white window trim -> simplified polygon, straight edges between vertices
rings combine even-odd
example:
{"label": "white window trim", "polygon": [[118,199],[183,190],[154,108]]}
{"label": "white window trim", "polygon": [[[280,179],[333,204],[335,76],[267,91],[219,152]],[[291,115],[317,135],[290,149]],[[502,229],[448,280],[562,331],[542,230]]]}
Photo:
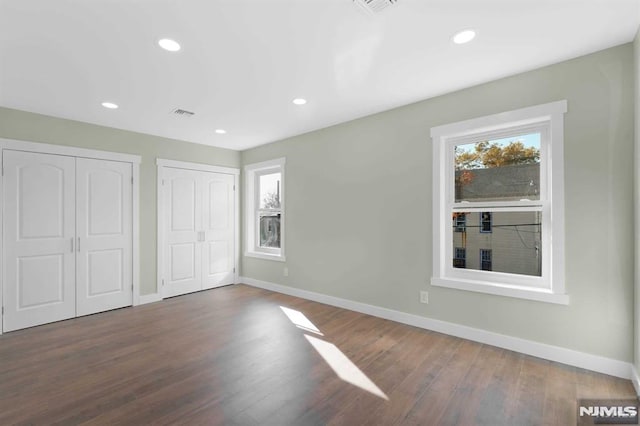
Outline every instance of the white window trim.
{"label": "white window trim", "polygon": [[[247,165],[244,168],[245,195],[244,218],[245,240],[245,247],[244,256],[286,262],[285,249],[285,231],[286,227],[285,204],[286,195],[285,184],[286,180],[285,175],[285,164],[286,160],[284,157],[276,159]],[[268,248],[259,247],[258,241],[257,224],[258,218],[256,205],[258,205],[258,195],[256,191],[257,181],[260,175],[266,174],[276,172],[281,173],[280,201],[281,202],[280,241],[281,246],[280,249]]]}
{"label": "white window trim", "polygon": [[[564,100],[435,127],[430,130],[433,143],[433,272],[431,285],[470,291],[561,304],[569,304],[569,296],[565,293],[564,278],[564,165],[563,157],[564,127],[564,114],[567,110],[567,102]],[[492,138],[512,134],[514,128],[540,127],[546,125],[548,134],[541,141],[541,201],[522,202],[518,208],[509,203],[483,203],[483,207],[477,208],[471,204],[464,211],[486,211],[487,204],[505,211],[516,211],[524,209],[539,208],[543,215],[543,256],[547,256],[544,262],[542,277],[530,277],[514,274],[453,268],[451,260],[452,231],[451,216],[452,198],[449,174],[453,175],[453,151],[446,148],[467,138],[476,138],[484,133],[491,134]]]}

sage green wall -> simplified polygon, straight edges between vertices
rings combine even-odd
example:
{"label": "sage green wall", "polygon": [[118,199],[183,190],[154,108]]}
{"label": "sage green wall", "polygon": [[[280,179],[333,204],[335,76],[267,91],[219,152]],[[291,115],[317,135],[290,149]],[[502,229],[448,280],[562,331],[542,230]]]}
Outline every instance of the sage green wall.
{"label": "sage green wall", "polygon": [[235,151],[126,131],[5,108],[0,108],[0,138],[14,139],[27,141],[70,146],[140,155],[142,161],[140,167],[140,281],[141,294],[150,294],[156,292],[156,261],[157,205],[156,158],[170,159],[232,167],[240,167],[240,153]]}
{"label": "sage green wall", "polygon": [[[286,263],[243,257],[241,275],[338,297],[629,362],[633,361],[633,147],[634,143],[633,44],[626,44],[590,55],[424,101],[242,152],[242,164],[286,156]],[[430,127],[563,99],[569,101],[565,122],[566,287],[572,301],[566,306],[429,286],[432,270],[432,159]],[[419,290],[429,290],[430,304],[419,304]],[[283,277],[283,267],[289,267],[289,277]]]}

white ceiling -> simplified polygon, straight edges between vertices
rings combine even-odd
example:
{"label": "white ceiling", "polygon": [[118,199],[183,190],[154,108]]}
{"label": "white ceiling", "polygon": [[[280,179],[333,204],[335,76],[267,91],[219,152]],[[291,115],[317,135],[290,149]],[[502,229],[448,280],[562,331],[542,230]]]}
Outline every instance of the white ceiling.
{"label": "white ceiling", "polygon": [[[0,0],[0,106],[18,109],[193,142],[241,150],[413,102],[632,41],[640,23],[640,0],[402,0],[374,15],[366,14],[350,0]],[[450,41],[453,34],[462,29],[473,28],[479,35],[468,45],[455,45]],[[177,39],[183,50],[172,54],[159,48],[156,41],[165,37]],[[190,119],[170,114],[176,107],[196,112]],[[117,103],[121,108],[111,111],[100,106],[105,100]],[[307,98],[308,104],[298,107],[291,102],[296,97]],[[226,129],[227,135],[215,134],[217,128]]]}

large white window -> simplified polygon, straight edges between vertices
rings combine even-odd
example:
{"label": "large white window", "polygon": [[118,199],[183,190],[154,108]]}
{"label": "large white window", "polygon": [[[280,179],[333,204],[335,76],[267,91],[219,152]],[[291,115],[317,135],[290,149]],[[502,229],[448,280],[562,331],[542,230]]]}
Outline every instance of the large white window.
{"label": "large white window", "polygon": [[284,250],[284,204],[285,158],[272,160],[245,166],[245,225],[246,245],[245,255],[262,258],[285,261]]}
{"label": "large white window", "polygon": [[[431,128],[433,147],[434,245],[432,285],[563,304],[569,303],[564,287],[563,136],[563,117],[567,107],[566,100]],[[463,250],[467,253],[480,253],[480,256],[467,257],[463,267],[459,255]]]}

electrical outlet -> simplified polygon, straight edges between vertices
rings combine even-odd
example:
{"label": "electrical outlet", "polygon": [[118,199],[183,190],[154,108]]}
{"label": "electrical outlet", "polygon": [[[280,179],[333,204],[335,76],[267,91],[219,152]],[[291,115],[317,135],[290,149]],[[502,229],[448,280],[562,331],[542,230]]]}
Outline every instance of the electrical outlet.
{"label": "electrical outlet", "polygon": [[428,292],[426,291],[420,291],[420,303],[428,304],[429,303],[428,296]]}
{"label": "electrical outlet", "polygon": [[284,267],[283,274],[286,277],[288,277],[289,273],[288,267]]}

